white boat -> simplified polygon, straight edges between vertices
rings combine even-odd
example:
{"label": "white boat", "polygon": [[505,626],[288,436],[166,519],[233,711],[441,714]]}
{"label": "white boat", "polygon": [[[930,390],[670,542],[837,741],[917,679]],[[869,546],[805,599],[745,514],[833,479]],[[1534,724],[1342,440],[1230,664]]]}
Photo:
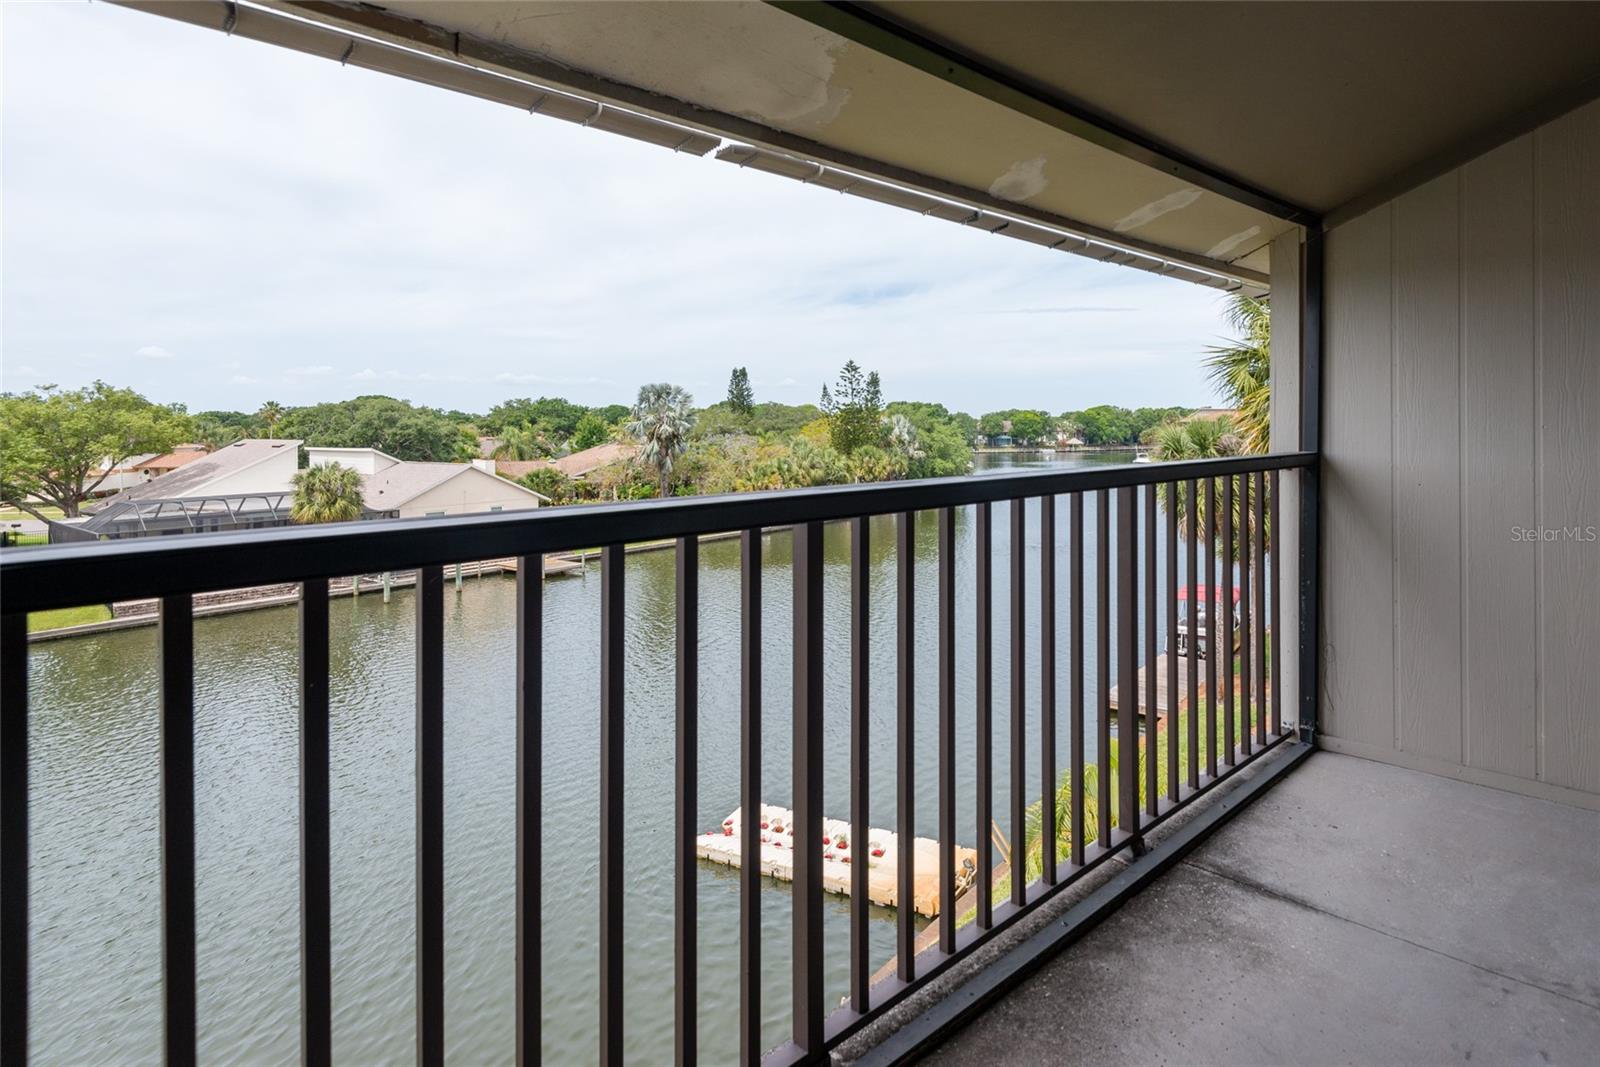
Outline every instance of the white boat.
{"label": "white boat", "polygon": [[1138,451],[1133,461],[1135,464],[1152,463],[1153,459],[1150,453],[1146,451]]}

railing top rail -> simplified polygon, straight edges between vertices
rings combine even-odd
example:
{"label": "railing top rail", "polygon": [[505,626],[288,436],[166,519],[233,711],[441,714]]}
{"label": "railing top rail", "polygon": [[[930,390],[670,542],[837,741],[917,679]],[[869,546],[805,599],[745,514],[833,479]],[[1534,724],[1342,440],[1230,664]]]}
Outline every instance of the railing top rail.
{"label": "railing top rail", "polygon": [[384,520],[0,550],[0,610],[11,613],[417,567],[765,527],[1159,483],[1314,465],[1317,453],[1293,452],[1154,464],[1123,464],[1059,471],[1038,471],[580,506],[428,519]]}

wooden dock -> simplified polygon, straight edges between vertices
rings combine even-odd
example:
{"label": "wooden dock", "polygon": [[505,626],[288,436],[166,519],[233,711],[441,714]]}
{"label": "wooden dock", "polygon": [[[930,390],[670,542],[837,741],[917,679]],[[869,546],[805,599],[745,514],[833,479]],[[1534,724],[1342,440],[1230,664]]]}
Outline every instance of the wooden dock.
{"label": "wooden dock", "polygon": [[[546,555],[543,562],[543,575],[547,577],[580,572],[585,568],[585,562],[582,557],[571,555]],[[509,573],[516,573],[518,569],[518,559],[513,557],[491,562],[497,569]]]}
{"label": "wooden dock", "polygon": [[[1157,659],[1157,669],[1155,708],[1157,722],[1164,721],[1172,709],[1171,696],[1167,690],[1169,654],[1160,654]],[[1187,657],[1177,656],[1177,676],[1179,688],[1176,710],[1183,711],[1187,709]],[[1138,674],[1138,690],[1142,697],[1137,712],[1141,717],[1147,716],[1150,710],[1148,697],[1149,691],[1146,680],[1147,666],[1140,666]],[[1205,661],[1200,659],[1197,663],[1198,669],[1198,695],[1203,700],[1207,695]],[[1113,685],[1108,692],[1109,708],[1115,712],[1119,706],[1119,686]]]}
{"label": "wooden dock", "polygon": [[[898,837],[894,832],[872,828],[865,843],[851,841],[848,820],[824,819],[813,846],[823,852],[822,874],[823,888],[830,893],[849,896],[854,863],[868,863],[868,898],[874,904],[891,907],[899,905],[897,877]],[[796,842],[790,809],[762,804],[760,826],[753,829],[761,835],[761,873],[785,881],[792,881]],[[919,914],[930,917],[938,915],[940,882],[939,844],[935,840],[919,837],[914,840],[913,909]],[[696,837],[696,853],[702,859],[736,868],[741,865],[743,822],[741,811],[736,809],[717,830]],[[976,867],[976,850],[956,848],[957,895],[969,889]]]}

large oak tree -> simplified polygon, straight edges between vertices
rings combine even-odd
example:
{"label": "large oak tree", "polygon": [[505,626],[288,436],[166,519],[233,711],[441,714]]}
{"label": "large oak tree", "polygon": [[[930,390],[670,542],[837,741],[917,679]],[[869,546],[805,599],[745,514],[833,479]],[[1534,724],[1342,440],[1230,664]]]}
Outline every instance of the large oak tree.
{"label": "large oak tree", "polygon": [[51,386],[28,392],[0,394],[0,497],[43,519],[42,506],[54,505],[67,517],[79,516],[82,503],[91,496],[117,466],[136,454],[166,451],[190,434],[190,419],[179,411],[152,403],[131,389],[120,389],[97,380],[90,386],[70,391]]}

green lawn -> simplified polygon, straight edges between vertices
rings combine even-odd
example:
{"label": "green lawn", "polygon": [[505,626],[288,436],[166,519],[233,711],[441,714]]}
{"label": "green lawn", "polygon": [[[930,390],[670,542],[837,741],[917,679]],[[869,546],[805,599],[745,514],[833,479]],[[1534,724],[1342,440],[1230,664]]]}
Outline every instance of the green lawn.
{"label": "green lawn", "polygon": [[[0,522],[11,522],[36,519],[35,516],[14,507],[0,508]],[[38,509],[45,518],[59,519],[63,517],[60,509],[56,507],[42,506]]]}
{"label": "green lawn", "polygon": [[28,619],[28,629],[30,633],[89,623],[107,621],[113,617],[111,610],[105,605],[90,605],[86,606],[30,613]]}

